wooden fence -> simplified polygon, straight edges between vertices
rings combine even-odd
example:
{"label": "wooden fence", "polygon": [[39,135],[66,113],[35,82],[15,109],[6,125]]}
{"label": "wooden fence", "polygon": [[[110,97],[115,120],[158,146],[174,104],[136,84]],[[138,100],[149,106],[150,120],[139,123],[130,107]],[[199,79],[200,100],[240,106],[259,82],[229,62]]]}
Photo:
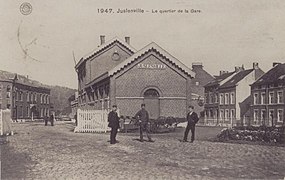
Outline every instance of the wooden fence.
{"label": "wooden fence", "polygon": [[106,110],[101,110],[83,109],[78,109],[77,112],[77,126],[74,131],[75,132],[105,132],[109,131],[110,128],[108,126],[108,111]]}
{"label": "wooden fence", "polygon": [[1,135],[6,135],[11,134],[11,121],[12,123],[11,116],[11,111],[9,110],[0,110],[0,135],[3,136]]}

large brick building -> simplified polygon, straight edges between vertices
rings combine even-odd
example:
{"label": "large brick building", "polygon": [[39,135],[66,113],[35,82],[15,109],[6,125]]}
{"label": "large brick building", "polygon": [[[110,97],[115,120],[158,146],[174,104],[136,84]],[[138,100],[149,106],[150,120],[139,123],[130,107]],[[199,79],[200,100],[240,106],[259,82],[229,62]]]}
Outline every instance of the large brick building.
{"label": "large brick building", "polygon": [[247,122],[251,125],[279,126],[285,126],[284,120],[285,112],[285,95],[284,97],[285,89],[285,64],[274,63],[273,68],[266,73],[251,85],[251,99],[252,103],[251,110],[251,121]]}
{"label": "large brick building", "polygon": [[[120,110],[120,114],[126,116],[133,116],[140,108],[141,103],[145,103],[151,118],[157,118],[163,116],[185,117],[188,105],[197,103],[192,101],[191,90],[193,83],[192,79],[195,77],[195,73],[170,54],[155,43],[151,43],[138,51],[131,47],[129,43],[131,39],[127,38],[125,42],[117,38],[105,43],[104,37],[101,35],[101,45],[90,55],[81,59],[76,66],[78,77],[79,96],[78,101],[80,107],[85,106],[92,106],[96,109],[109,109],[113,104],[117,104]],[[201,84],[197,83],[197,86]]]}
{"label": "large brick building", "polygon": [[236,67],[234,72],[227,73],[218,78],[217,82],[212,82],[207,85],[205,89],[206,102],[205,106],[206,122],[208,121],[212,123],[217,124],[224,126],[234,126],[238,124],[244,124],[246,120],[250,119],[250,103],[251,105],[250,96],[250,85],[264,73],[258,66],[258,63],[253,63],[253,68],[245,70],[244,67]]}
{"label": "large brick building", "polygon": [[46,114],[49,115],[50,111],[50,89],[46,88],[34,83],[34,82],[23,76],[15,75],[1,70],[0,77],[0,109],[11,109],[12,120],[23,119],[42,119]]}

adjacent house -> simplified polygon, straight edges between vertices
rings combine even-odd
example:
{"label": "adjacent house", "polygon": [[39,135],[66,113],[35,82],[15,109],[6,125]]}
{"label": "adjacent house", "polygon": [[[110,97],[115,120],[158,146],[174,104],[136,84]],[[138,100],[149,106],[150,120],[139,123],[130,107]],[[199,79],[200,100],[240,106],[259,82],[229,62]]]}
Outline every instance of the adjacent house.
{"label": "adjacent house", "polygon": [[253,69],[244,69],[244,67],[235,67],[235,71],[230,73],[225,73],[224,76],[225,78],[217,77],[220,79],[220,83],[214,82],[205,86],[205,89],[207,89],[205,96],[207,95],[207,105],[205,105],[205,118],[209,120],[211,123],[223,126],[234,126],[239,124],[241,125],[250,119],[250,103],[251,105],[250,96],[250,85],[254,82],[261,76],[265,73],[259,68],[258,63],[253,63]]}
{"label": "adjacent house", "polygon": [[272,68],[251,85],[251,99],[252,103],[251,108],[251,121],[246,122],[249,125],[255,125],[260,126],[258,125],[273,126],[284,126],[285,101],[284,97],[285,89],[285,64],[278,63],[274,63]]}

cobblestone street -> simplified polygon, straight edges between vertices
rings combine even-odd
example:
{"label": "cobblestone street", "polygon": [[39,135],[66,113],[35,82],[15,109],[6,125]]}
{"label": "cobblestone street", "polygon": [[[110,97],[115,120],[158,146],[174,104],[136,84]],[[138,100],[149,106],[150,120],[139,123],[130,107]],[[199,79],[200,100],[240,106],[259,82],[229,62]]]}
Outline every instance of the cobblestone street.
{"label": "cobblestone street", "polygon": [[139,134],[127,134],[119,133],[117,138],[120,142],[114,145],[107,143],[110,134],[73,133],[74,124],[63,122],[59,122],[53,127],[49,126],[45,127],[42,123],[33,123],[13,124],[14,136],[8,136],[9,143],[1,144],[2,179],[111,179],[238,179],[283,179],[285,175],[285,148],[281,147],[241,144],[220,143],[207,141],[203,139],[199,139],[207,128],[201,129],[197,128],[197,134],[198,140],[193,143],[182,143],[177,140],[182,137],[183,129],[178,133],[152,135],[156,143],[140,142],[135,140]]}

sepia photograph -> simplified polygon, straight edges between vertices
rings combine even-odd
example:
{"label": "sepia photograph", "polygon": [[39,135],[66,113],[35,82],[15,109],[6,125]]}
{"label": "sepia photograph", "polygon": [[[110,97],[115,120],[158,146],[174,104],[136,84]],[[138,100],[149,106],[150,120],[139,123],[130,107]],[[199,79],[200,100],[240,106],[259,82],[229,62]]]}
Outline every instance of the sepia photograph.
{"label": "sepia photograph", "polygon": [[239,179],[285,179],[285,1],[251,0],[121,0],[80,0],[43,1],[29,0],[0,0],[0,136],[0,179],[6,180],[31,179],[57,179],[140,180]]}

